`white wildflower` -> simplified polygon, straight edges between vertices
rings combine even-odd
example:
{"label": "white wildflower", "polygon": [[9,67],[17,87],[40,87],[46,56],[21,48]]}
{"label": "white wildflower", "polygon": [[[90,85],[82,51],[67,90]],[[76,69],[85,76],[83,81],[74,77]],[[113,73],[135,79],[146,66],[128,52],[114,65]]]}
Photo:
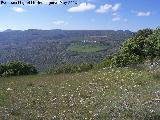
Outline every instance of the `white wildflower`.
{"label": "white wildflower", "polygon": [[7,87],[7,91],[12,91],[14,89],[8,88]]}

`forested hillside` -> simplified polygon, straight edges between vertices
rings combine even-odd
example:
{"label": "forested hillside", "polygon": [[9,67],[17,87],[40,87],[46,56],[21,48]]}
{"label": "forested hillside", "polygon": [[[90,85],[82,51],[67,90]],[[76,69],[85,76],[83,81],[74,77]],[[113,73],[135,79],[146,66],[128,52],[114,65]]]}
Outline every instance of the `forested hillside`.
{"label": "forested hillside", "polygon": [[[84,62],[88,63],[96,63],[100,61],[105,57],[115,52],[119,48],[121,43],[133,35],[133,33],[129,31],[125,31],[119,30],[120,31],[106,30],[58,30],[60,29],[52,30],[42,30],[31,29],[23,31],[13,30],[7,30],[3,32],[0,32],[0,63],[5,63],[9,61],[16,60],[25,62],[33,64],[40,70],[43,70],[51,67],[51,68],[64,64],[72,63],[77,64]],[[77,48],[77,44],[79,45],[78,50],[77,50],[73,48]]]}

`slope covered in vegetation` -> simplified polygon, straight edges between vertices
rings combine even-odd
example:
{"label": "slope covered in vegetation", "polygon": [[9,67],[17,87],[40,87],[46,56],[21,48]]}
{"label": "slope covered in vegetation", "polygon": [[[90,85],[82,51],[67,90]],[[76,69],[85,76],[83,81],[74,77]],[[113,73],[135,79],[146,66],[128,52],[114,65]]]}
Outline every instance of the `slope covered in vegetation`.
{"label": "slope covered in vegetation", "polygon": [[[119,47],[122,42],[132,36],[133,33],[130,31],[126,31],[118,30],[120,31],[108,30],[41,30],[31,29],[29,30],[19,31],[13,30],[9,30],[4,32],[0,32],[0,63],[5,63],[9,61],[21,61],[33,64],[38,68],[38,70],[44,71],[48,68],[54,67],[54,68],[58,67],[62,64],[68,64],[66,63],[73,64],[78,64],[82,62],[91,63],[96,63],[100,62],[102,58],[115,52]],[[81,45],[77,51],[72,47],[70,52],[68,49],[69,47],[69,50],[72,44],[76,44],[78,42],[83,44],[83,41],[87,41],[86,44],[86,50],[83,50],[83,46]],[[107,46],[107,49],[101,49],[98,44],[102,45]],[[96,40],[96,44],[91,44]],[[81,52],[78,51],[83,51]]]}
{"label": "slope covered in vegetation", "polygon": [[[160,29],[152,30],[146,29],[138,31],[131,39],[124,42],[118,53],[108,58],[96,66],[91,64],[69,65],[65,65],[56,69],[50,70],[51,74],[41,74],[33,76],[29,76],[11,77],[7,78],[3,77],[0,78],[0,119],[20,119],[27,120],[31,119],[40,120],[46,119],[61,120],[98,120],[96,119],[105,120],[160,120],[160,66],[152,63],[155,60],[159,60],[160,54]],[[97,66],[104,68],[99,70],[91,68],[97,68]],[[143,64],[148,60],[151,64]],[[129,65],[138,65],[134,68]],[[54,75],[51,73],[57,74],[62,73],[59,75]],[[13,64],[7,66],[12,66],[14,71]],[[88,72],[84,72],[84,71],[92,70]],[[63,74],[68,73],[70,74]]]}
{"label": "slope covered in vegetation", "polygon": [[118,68],[116,69],[105,69],[97,71],[93,71],[75,74],[48,75],[28,76],[16,77],[4,78],[0,78],[0,119],[20,119],[27,120],[31,119],[38,120],[51,120],[49,119],[57,120],[61,119],[74,120],[86,119],[93,120],[98,120],[96,119],[105,120],[159,120],[160,118],[160,79],[160,71],[151,69],[145,70],[140,70],[128,68]]}

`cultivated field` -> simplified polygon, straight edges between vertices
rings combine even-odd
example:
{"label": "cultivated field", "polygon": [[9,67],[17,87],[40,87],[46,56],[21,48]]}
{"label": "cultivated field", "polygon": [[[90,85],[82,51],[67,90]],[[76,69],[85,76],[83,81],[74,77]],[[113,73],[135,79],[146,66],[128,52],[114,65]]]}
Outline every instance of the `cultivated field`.
{"label": "cultivated field", "polygon": [[69,51],[80,52],[87,53],[92,52],[96,52],[101,51],[107,49],[107,46],[101,44],[93,43],[74,43],[70,45],[67,49]]}

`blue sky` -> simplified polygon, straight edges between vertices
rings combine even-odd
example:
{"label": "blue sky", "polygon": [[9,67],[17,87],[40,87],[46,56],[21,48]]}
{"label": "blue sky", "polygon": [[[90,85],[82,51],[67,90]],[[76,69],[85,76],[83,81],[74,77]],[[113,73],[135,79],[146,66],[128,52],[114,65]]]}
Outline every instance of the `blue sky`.
{"label": "blue sky", "polygon": [[[54,29],[77,30],[120,30],[118,29],[125,30],[130,30],[135,31],[139,29],[148,28],[157,28],[160,24],[160,0],[79,0],[77,5],[73,3],[65,6],[65,5],[60,4],[49,6],[48,2],[52,1],[56,1],[60,3],[58,0],[41,0],[43,5],[11,5],[9,3],[14,0],[3,0],[9,4],[6,5],[0,5],[0,16],[1,14],[0,23],[0,30],[11,29],[17,30],[34,29]],[[28,0],[24,0],[25,4]],[[70,1],[68,0],[62,0],[65,1]]]}

